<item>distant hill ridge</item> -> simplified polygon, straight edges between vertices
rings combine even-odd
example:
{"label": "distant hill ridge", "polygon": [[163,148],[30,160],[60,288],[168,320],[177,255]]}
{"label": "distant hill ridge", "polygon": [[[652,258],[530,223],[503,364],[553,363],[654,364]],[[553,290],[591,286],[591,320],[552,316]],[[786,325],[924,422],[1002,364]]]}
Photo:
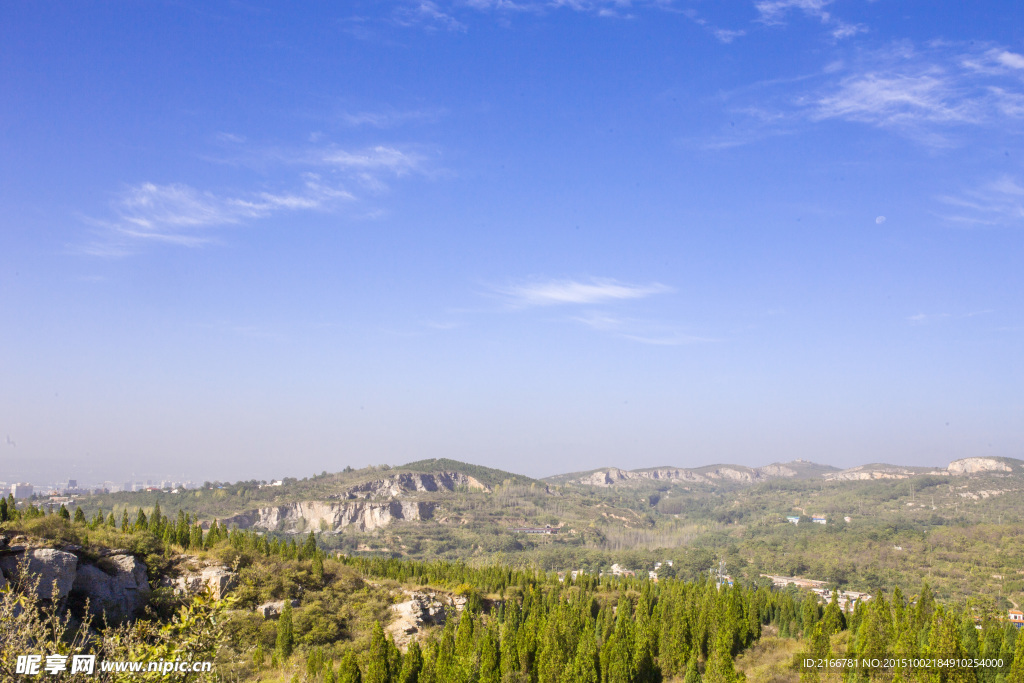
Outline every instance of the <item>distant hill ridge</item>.
{"label": "distant hill ridge", "polygon": [[739,465],[711,465],[694,468],[660,467],[626,470],[615,467],[602,468],[590,471],[549,477],[544,480],[556,484],[573,484],[605,487],[623,483],[642,482],[646,480],[703,484],[718,484],[723,483],[752,484],[774,479],[823,479],[828,481],[847,480],[903,479],[922,475],[945,476],[960,476],[978,474],[1008,474],[1024,472],[1024,461],[998,457],[970,457],[951,462],[946,468],[903,466],[875,463],[843,469],[798,459],[787,463],[775,463],[755,468]]}

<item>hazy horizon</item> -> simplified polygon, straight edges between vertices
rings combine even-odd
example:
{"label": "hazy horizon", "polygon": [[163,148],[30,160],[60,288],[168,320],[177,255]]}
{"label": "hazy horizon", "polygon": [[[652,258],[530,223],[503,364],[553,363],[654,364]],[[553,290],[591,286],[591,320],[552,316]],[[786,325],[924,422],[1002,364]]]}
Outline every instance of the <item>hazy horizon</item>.
{"label": "hazy horizon", "polygon": [[172,476],[196,480],[267,479],[443,456],[539,477],[599,467],[758,465],[801,459],[844,467],[873,462],[930,466],[975,456],[1024,457],[1024,271],[1020,261],[1024,218],[1024,45],[1016,2],[935,9],[933,3],[842,0],[487,2],[394,0],[312,8],[277,2],[176,4],[13,2],[0,10],[0,386],[0,480]]}

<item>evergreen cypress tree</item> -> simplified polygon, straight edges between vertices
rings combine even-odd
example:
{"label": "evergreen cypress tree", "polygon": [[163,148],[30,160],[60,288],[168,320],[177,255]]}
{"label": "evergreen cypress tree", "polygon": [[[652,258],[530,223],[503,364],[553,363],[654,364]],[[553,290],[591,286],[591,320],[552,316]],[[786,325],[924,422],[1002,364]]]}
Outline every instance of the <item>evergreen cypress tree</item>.
{"label": "evergreen cypress tree", "polygon": [[116,522],[113,511],[107,516],[106,525],[112,529],[116,527]]}
{"label": "evergreen cypress tree", "polygon": [[569,683],[599,683],[601,679],[600,674],[600,666],[595,632],[591,627],[581,632],[579,642],[565,679]]}
{"label": "evergreen cypress tree", "polygon": [[70,521],[71,517],[69,512],[65,505],[61,504],[58,512],[58,516],[63,519]]}
{"label": "evergreen cypress tree", "polygon": [[8,506],[7,499],[0,497],[0,522],[10,521],[8,510]]}
{"label": "evergreen cypress tree", "polygon": [[298,559],[310,559],[314,557],[317,552],[317,542],[314,533],[311,529],[302,548]]}
{"label": "evergreen cypress tree", "polygon": [[829,635],[823,622],[819,622],[813,626],[802,658],[815,660],[815,666],[801,667],[800,679],[801,683],[815,683],[820,680],[820,674],[816,665],[818,660],[829,658],[831,653]]}
{"label": "evergreen cypress tree", "polygon": [[149,530],[158,536],[162,536],[164,518],[163,518],[158,500],[155,504],[149,519]]}
{"label": "evergreen cypress tree", "polygon": [[698,666],[698,661],[696,656],[696,652],[693,652],[690,657],[689,661],[687,665],[686,672],[684,679],[684,683],[702,683],[702,678],[701,678]]}
{"label": "evergreen cypress tree", "polygon": [[373,628],[370,641],[368,665],[365,679],[366,683],[390,683],[391,679],[386,641],[380,622],[375,622]]}
{"label": "evergreen cypress tree", "polygon": [[86,524],[87,522],[84,512],[81,507],[76,507],[76,512],[74,513],[73,520],[76,523]]}
{"label": "evergreen cypress tree", "polygon": [[312,565],[312,575],[316,581],[321,582],[324,576],[324,566],[322,557],[320,551],[315,551],[314,553]]}
{"label": "evergreen cypress tree", "polygon": [[389,675],[392,682],[396,682],[401,671],[403,655],[395,643],[394,639],[391,634],[387,634],[386,639],[386,650],[387,654]]}
{"label": "evergreen cypress tree", "polygon": [[705,683],[736,683],[736,677],[731,652],[732,639],[726,630],[720,630],[709,657],[707,667],[703,679]]}
{"label": "evergreen cypress tree", "polygon": [[[1017,640],[1015,652],[1009,674],[1006,678],[1006,683],[1024,683],[1024,635],[1018,635],[1016,639]],[[1023,630],[1020,634],[1024,634]]]}
{"label": "evergreen cypress tree", "polygon": [[480,648],[479,683],[499,683],[501,679],[500,670],[500,659],[499,646],[497,636],[492,627],[485,629],[481,639]]}
{"label": "evergreen cypress tree", "polygon": [[421,649],[417,641],[413,640],[410,644],[402,662],[402,666],[398,680],[398,683],[419,683],[419,676],[420,672],[423,667],[423,659]]}
{"label": "evergreen cypress tree", "polygon": [[148,520],[142,508],[140,506],[134,526],[134,530],[139,531],[146,530],[148,527]]}
{"label": "evergreen cypress tree", "polygon": [[927,627],[932,621],[932,617],[935,607],[935,603],[933,594],[928,583],[924,581],[919,595],[915,609],[915,619],[917,628],[920,629]]}
{"label": "evergreen cypress tree", "polygon": [[127,508],[125,508],[122,513],[120,529],[126,533],[131,531],[131,523],[128,515]]}
{"label": "evergreen cypress tree", "polygon": [[838,604],[838,591],[834,589],[829,603],[824,612],[823,620],[822,621],[825,633],[830,636],[835,634],[842,630],[845,626],[845,620],[841,610]]}
{"label": "evergreen cypress tree", "polygon": [[293,650],[294,644],[293,619],[291,601],[285,598],[285,604],[279,619],[277,627],[277,634],[275,651],[279,661],[283,664],[290,656]]}
{"label": "evergreen cypress tree", "polygon": [[361,672],[353,652],[349,649],[343,657],[340,664],[337,679],[338,683],[362,683],[362,679]]}
{"label": "evergreen cypress tree", "polygon": [[456,672],[458,668],[455,655],[455,641],[454,614],[448,613],[434,664],[434,674],[439,682],[456,681],[459,677]]}

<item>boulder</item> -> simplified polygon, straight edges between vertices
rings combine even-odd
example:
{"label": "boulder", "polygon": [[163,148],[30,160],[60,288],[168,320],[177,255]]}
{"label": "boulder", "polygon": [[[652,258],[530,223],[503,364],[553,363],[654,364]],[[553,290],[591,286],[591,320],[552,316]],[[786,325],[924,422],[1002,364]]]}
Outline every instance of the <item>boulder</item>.
{"label": "boulder", "polygon": [[15,578],[24,567],[28,576],[22,577],[26,581],[35,584],[37,597],[44,601],[53,601],[55,597],[58,604],[63,605],[72,587],[76,574],[78,559],[74,554],[55,549],[35,549],[20,555],[6,555],[0,558],[0,572],[6,577]]}
{"label": "boulder", "polygon": [[235,584],[237,578],[236,574],[226,567],[220,566],[208,566],[196,571],[187,571],[170,583],[176,594],[194,595],[202,592],[208,588],[212,591],[213,597],[218,600],[223,599]]}
{"label": "boulder", "polygon": [[101,559],[98,566],[84,565],[79,568],[73,585],[75,592],[89,599],[89,610],[95,617],[105,613],[107,620],[114,622],[135,616],[146,604],[151,592],[145,564],[131,555],[116,555]]}
{"label": "boulder", "polygon": [[[279,601],[265,603],[257,607],[255,611],[260,614],[265,618],[274,618],[279,617],[284,608],[286,601],[283,600]],[[299,606],[299,601],[294,599],[290,601],[292,608]]]}

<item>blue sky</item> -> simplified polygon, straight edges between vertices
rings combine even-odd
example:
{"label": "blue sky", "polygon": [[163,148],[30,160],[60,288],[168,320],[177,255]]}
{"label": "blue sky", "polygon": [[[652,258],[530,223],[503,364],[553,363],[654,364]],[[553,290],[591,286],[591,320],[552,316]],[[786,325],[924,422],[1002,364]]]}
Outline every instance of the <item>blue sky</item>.
{"label": "blue sky", "polygon": [[173,475],[202,480],[298,476],[375,463],[447,456],[539,476],[602,466],[757,464],[801,458],[843,466],[879,461],[934,465],[973,455],[1024,456],[1024,278],[1021,267],[1024,220],[1024,13],[1014,1],[974,5],[888,0],[758,0],[753,2],[436,0],[415,2],[5,3],[0,18],[0,480],[70,476],[93,479]]}

